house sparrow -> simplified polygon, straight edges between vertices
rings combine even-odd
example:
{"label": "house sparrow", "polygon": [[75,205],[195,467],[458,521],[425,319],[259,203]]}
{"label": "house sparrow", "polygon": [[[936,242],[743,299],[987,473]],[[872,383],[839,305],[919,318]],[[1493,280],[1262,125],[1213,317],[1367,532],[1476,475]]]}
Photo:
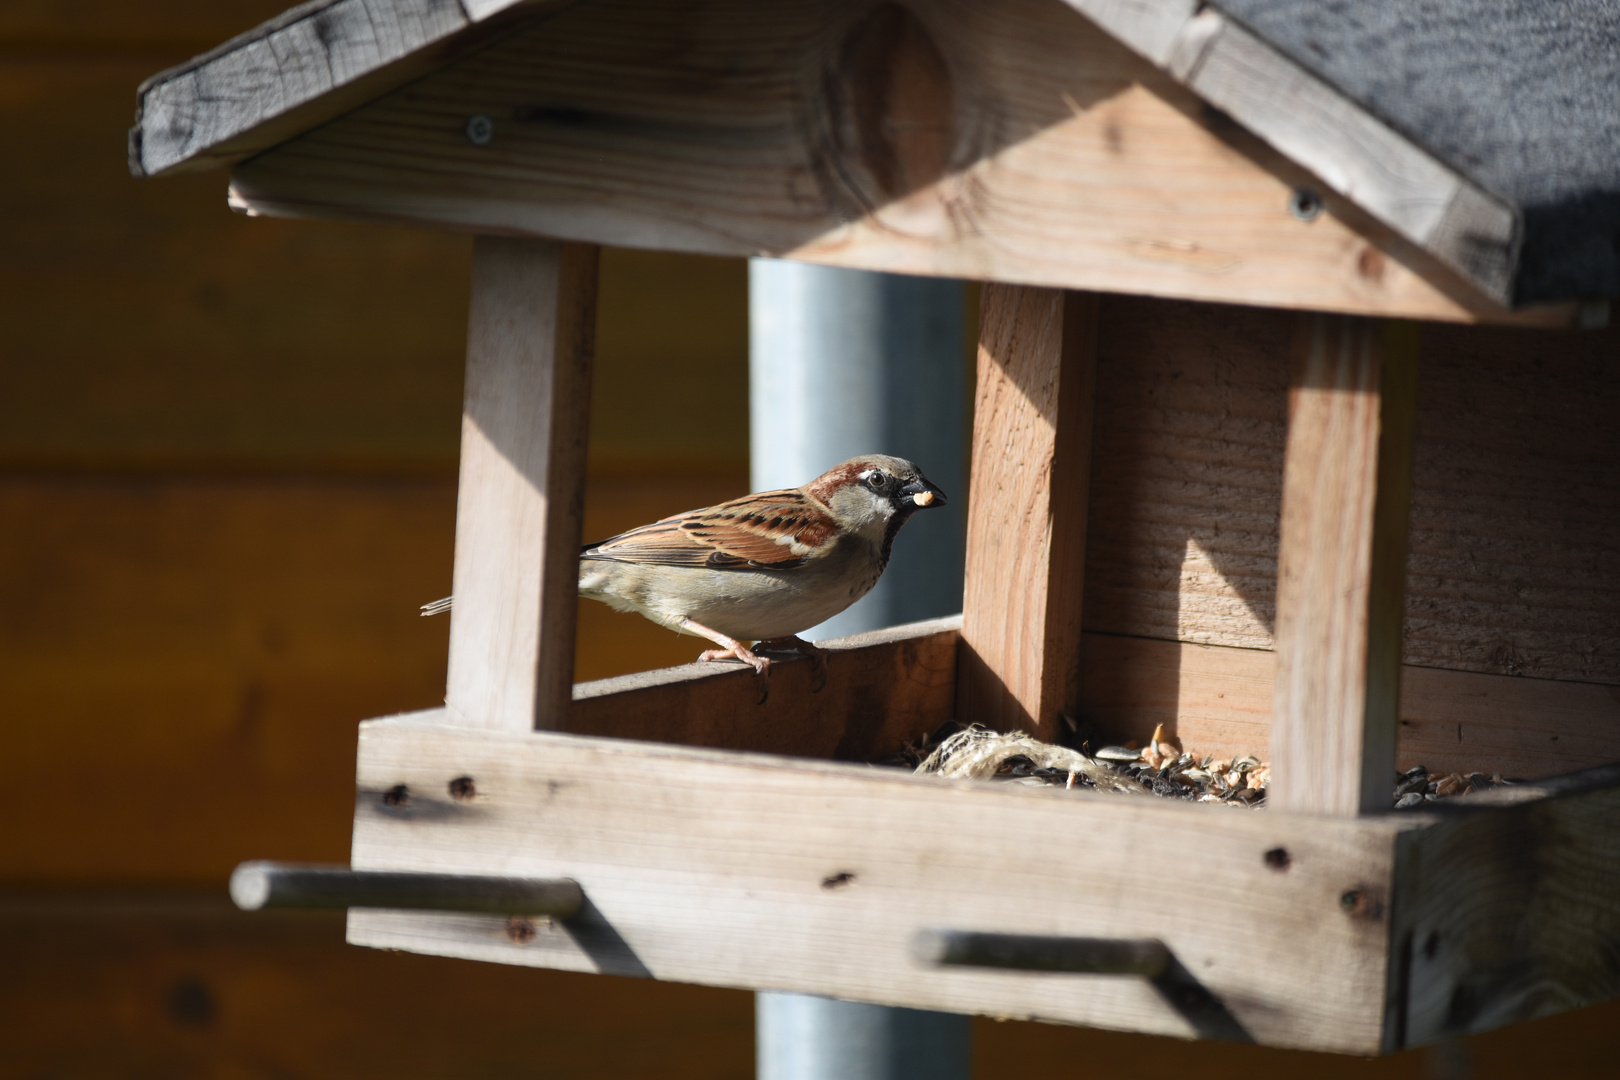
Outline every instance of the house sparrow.
{"label": "house sparrow", "polygon": [[[801,651],[815,656],[825,678],[825,653],[796,635],[846,609],[874,586],[886,566],[897,531],[917,509],[945,505],[945,496],[910,461],[882,455],[866,455],[843,462],[802,487],[763,492],[670,517],[582,548],[578,583],[579,595],[599,600],[620,611],[633,611],[680,633],[706,638],[721,647],[701,653],[702,662],[734,657],[766,675],[771,661],[757,652]],[[447,598],[422,607],[424,616],[448,610],[452,601]]]}
{"label": "house sparrow", "polygon": [[874,586],[887,564],[895,536],[916,509],[945,504],[945,496],[910,461],[882,455],[864,455],[838,465],[800,488],[763,492],[667,518],[585,547],[580,558],[579,593],[622,611],[634,611],[677,632],[707,638],[720,647],[701,653],[700,661],[735,658],[766,675],[770,662],[743,643],[756,640],[758,652],[795,650],[815,654],[824,673],[824,653],[795,635],[846,609]]}

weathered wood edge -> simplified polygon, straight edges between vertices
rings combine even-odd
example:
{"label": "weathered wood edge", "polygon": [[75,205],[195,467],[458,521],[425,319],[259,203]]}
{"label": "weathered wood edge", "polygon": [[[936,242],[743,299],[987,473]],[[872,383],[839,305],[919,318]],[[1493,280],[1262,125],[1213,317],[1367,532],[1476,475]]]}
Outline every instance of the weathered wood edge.
{"label": "weathered wood edge", "polygon": [[[202,170],[232,164],[293,137],[477,48],[513,21],[541,14],[576,0],[342,0],[310,0],[179,65],[154,74],[138,85],[135,123],[128,134],[129,169],[136,178]],[[197,105],[208,104],[214,113],[199,138]]]}
{"label": "weathered wood edge", "polygon": [[1338,192],[1445,264],[1498,303],[1510,307],[1522,233],[1519,210],[1449,167],[1354,100],[1227,15],[1188,0],[1064,0],[1105,29]]}
{"label": "weathered wood edge", "polygon": [[[1069,4],[1384,223],[1417,244],[1497,302],[1509,305],[1521,230],[1517,209],[1483,190],[1228,16],[1183,0],[1148,3],[1119,0],[1068,0]],[[386,0],[314,0],[140,84],[136,126],[130,132],[130,167],[137,177],[204,168],[243,160],[422,74],[489,38],[467,32],[498,15],[531,15],[575,0],[411,0],[412,10],[390,10]],[[205,130],[199,135],[198,103],[210,106]]]}
{"label": "weathered wood edge", "polygon": [[862,762],[885,760],[909,745],[919,745],[955,715],[959,617],[950,617],[822,643],[828,650],[822,681],[806,657],[777,656],[767,680],[737,662],[695,664],[575,686],[565,730],[581,734]]}
{"label": "weathered wood edge", "polygon": [[1384,1052],[1393,1052],[1540,1018],[1620,996],[1620,819],[1620,763],[1586,770],[1541,782],[1465,796],[1425,808],[1429,827],[1396,836]]}
{"label": "weathered wood edge", "polygon": [[[694,663],[573,684],[573,701],[578,702],[705,679],[729,676],[740,679],[753,679],[753,673],[738,665],[718,665],[714,663]],[[816,642],[831,653],[895,644],[909,639],[930,637],[936,634],[959,633],[962,625],[962,614],[948,616]],[[783,657],[772,664],[808,662],[807,658]]]}
{"label": "weathered wood edge", "polygon": [[[362,730],[354,862],[361,868],[570,876],[586,890],[591,924],[518,942],[498,919],[351,911],[348,938],[356,944],[515,964],[649,976],[705,984],[829,993],[857,1000],[1193,1036],[1250,1038],[1264,1043],[1370,1055],[1380,1047],[1395,837],[1428,823],[1414,814],[1342,821],[976,781],[944,782],[897,769],[560,734],[463,729],[419,716],[370,724]],[[1147,986],[1000,973],[921,973],[903,956],[911,932],[943,917],[962,928],[1117,937],[1156,931],[1243,1027],[1227,1036],[1167,1013]],[[1228,884],[1209,893],[1163,888],[1147,850],[1213,849],[1233,868]],[[443,794],[446,777],[473,775],[486,802],[459,803]],[[1307,950],[1279,943],[1282,924],[1313,942]],[[860,880],[851,890],[825,875],[842,869]],[[409,802],[385,806],[387,794],[408,787]],[[1360,908],[1344,904],[1346,890],[1368,899]],[[1292,861],[1293,872],[1279,871],[1275,848]]]}
{"label": "weathered wood edge", "polygon": [[[1482,981],[1485,1005],[1499,1000],[1503,1007],[1472,1013],[1464,1030],[1480,1031],[1613,995],[1601,984],[1560,994],[1534,993],[1543,983],[1495,989],[1505,968],[1499,941],[1513,939],[1504,922],[1530,905],[1545,905],[1594,874],[1602,875],[1613,839],[1584,826],[1606,826],[1605,810],[1620,792],[1620,763],[1503,791],[1466,796],[1423,809],[1335,819],[1281,812],[1247,813],[1164,800],[1115,800],[1124,821],[1153,821],[1153,830],[1192,828],[1192,815],[1229,813],[1232,826],[1245,836],[1263,822],[1282,842],[1293,836],[1355,835],[1392,845],[1388,891],[1370,879],[1375,891],[1340,896],[1340,907],[1377,925],[1384,942],[1382,1031],[1378,1046],[1359,1045],[1352,1053],[1393,1052],[1444,1037],[1445,1002],[1436,1012],[1433,971],[1413,985],[1414,962],[1422,972],[1424,940],[1434,926],[1483,953],[1477,962],[1468,954],[1441,971],[1460,985]],[[452,738],[473,759],[493,753],[498,761],[523,747],[595,754],[604,777],[661,776],[668,783],[692,768],[741,767],[767,785],[771,774],[794,773],[800,783],[824,776],[840,791],[855,781],[875,799],[931,798],[940,782],[899,770],[789,756],[550,732],[528,733],[460,728],[440,709],[369,721],[362,726],[361,756],[368,761],[373,738],[414,727]],[[588,958],[560,958],[553,946],[539,952],[504,942],[500,926],[469,919],[378,911],[351,913],[350,932],[353,943],[502,962],[596,970]],[[1597,934],[1588,942],[1579,917],[1555,919],[1555,930],[1578,939],[1567,964],[1540,938],[1526,947],[1526,956],[1548,970],[1555,991],[1565,969],[1579,976],[1595,965],[1577,957],[1603,947],[1602,901],[1588,889],[1579,891],[1576,916],[1590,907]],[[1021,799],[1040,818],[1065,801],[1083,815],[1103,813],[1112,796],[968,781],[948,785],[975,799]],[[1584,865],[1565,882],[1561,862],[1530,876],[1518,873],[1519,853],[1546,843]],[[424,824],[442,816],[432,782],[422,787]],[[382,793],[373,774],[361,800],[374,802]],[[376,862],[378,852],[357,850],[357,864]],[[1502,882],[1530,882],[1501,896]],[[1226,829],[1226,819],[1205,818],[1211,828]],[[1475,910],[1471,882],[1483,898]],[[421,800],[412,777],[412,806]],[[1572,830],[1556,827],[1572,814]],[[724,978],[695,980],[734,985]]]}
{"label": "weathered wood edge", "polygon": [[[1612,763],[1620,754],[1610,734],[1620,722],[1620,705],[1607,685],[1402,665],[1397,767],[1404,769],[1422,763],[1438,773],[1473,772],[1527,778],[1534,784]],[[1082,634],[1084,682],[1080,718],[1093,727],[1095,739],[1145,741],[1157,724],[1164,724],[1171,741],[1197,753],[1233,758],[1252,752],[1269,761],[1276,654],[1268,650],[1089,632]]]}
{"label": "weathered wood edge", "polygon": [[[1620,761],[1536,781],[1515,783],[1463,796],[1454,806],[1465,809],[1515,806],[1539,801],[1578,797],[1606,789],[1620,786]],[[1448,809],[1448,804],[1438,804],[1442,810]]]}
{"label": "weathered wood edge", "polygon": [[[948,780],[916,774],[909,769],[747,750],[737,750],[545,730],[518,733],[509,729],[474,727],[460,723],[448,709],[439,707],[368,719],[359,723],[362,742],[368,733],[396,729],[431,729],[474,740],[520,738],[561,741],[558,745],[588,747],[596,751],[670,764],[683,761],[733,764],[768,770],[782,770],[847,778],[855,777],[910,787],[949,784],[968,789],[1001,792],[1011,797],[1039,799],[1052,797],[1058,789],[1047,786],[1033,787],[986,780]],[[1486,794],[1462,796],[1455,807],[1428,807],[1420,811],[1392,811],[1355,817],[1273,811],[1254,811],[1297,820],[1310,820],[1313,828],[1357,831],[1393,836],[1432,827],[1446,819],[1443,815],[1489,808]],[[1083,799],[1096,805],[1114,804],[1151,813],[1229,814],[1236,816],[1251,812],[1175,799],[1122,799],[1115,794],[1078,788],[1060,793],[1065,798]],[[1521,802],[1534,802],[1542,797],[1543,784],[1525,784]],[[1602,775],[1612,768],[1620,778],[1620,764],[1587,771]],[[1583,783],[1582,792],[1599,788],[1601,783]]]}

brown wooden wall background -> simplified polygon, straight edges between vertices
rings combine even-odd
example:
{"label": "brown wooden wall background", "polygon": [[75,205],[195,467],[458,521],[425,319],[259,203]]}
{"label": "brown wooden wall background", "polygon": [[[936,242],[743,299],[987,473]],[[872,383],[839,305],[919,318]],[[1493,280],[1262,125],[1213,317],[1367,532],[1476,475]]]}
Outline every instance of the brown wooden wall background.
{"label": "brown wooden wall background", "polygon": [[[744,1077],[752,1075],[752,998],[742,993],[531,971],[350,949],[334,916],[238,915],[223,900],[224,877],[240,858],[346,859],[356,720],[442,700],[447,621],[418,619],[415,606],[448,592],[469,241],[392,229],[243,219],[226,211],[222,173],[138,183],[127,175],[122,150],[138,81],[281,10],[282,0],[11,0],[0,8],[0,587],[0,762],[8,783],[0,829],[0,1077]],[[738,262],[612,252],[605,256],[587,529],[594,536],[737,492],[747,484],[745,268]],[[976,1029],[976,1076],[1178,1076],[1206,1070],[1250,1076],[1423,1077],[1452,1059],[1413,1053],[1379,1064],[984,1020]],[[1601,1035],[1620,1013],[1608,1007],[1470,1041],[1476,1076],[1610,1076],[1612,1055]],[[696,645],[592,604],[582,610],[579,675],[586,678],[689,660]]]}

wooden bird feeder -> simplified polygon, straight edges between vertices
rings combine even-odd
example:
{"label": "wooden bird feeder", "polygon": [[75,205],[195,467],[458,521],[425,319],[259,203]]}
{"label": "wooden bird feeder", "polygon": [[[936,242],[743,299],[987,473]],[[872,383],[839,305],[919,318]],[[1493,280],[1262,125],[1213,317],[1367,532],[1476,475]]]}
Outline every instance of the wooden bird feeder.
{"label": "wooden bird feeder", "polygon": [[[355,869],[574,879],[584,891],[578,916],[517,930],[502,914],[352,908],[350,942],[441,955],[1361,1054],[1385,1053],[1607,999],[1620,987],[1620,436],[1620,337],[1601,328],[1620,277],[1620,147],[1614,111],[1535,125],[1487,111],[1559,78],[1613,91],[1613,25],[1575,26],[1559,48],[1441,0],[1386,35],[1286,0],[783,0],[315,0],[143,85],[130,154],[137,175],[229,167],[231,205],[247,214],[390,222],[476,233],[446,706],[362,725],[352,860]],[[963,615],[837,642],[825,691],[813,694],[808,662],[782,664],[763,705],[753,673],[734,665],[694,666],[570,687],[597,262],[597,245],[755,256],[984,281]],[[1064,714],[1140,740],[1159,722],[1185,747],[1269,758],[1275,777],[1265,811],[931,778],[866,765],[953,718],[1055,739]],[[1109,975],[921,963],[910,948],[960,931],[1163,943]],[[1413,764],[1527,777],[1530,783],[1393,813],[1393,770]],[[1457,74],[1492,33],[1478,88]],[[1170,963],[1187,994],[1145,975]]]}

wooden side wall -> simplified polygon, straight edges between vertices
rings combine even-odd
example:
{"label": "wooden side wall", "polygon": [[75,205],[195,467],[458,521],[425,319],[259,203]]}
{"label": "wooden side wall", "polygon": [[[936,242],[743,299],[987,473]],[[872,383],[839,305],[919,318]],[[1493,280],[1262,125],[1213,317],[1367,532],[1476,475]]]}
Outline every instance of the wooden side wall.
{"label": "wooden side wall", "polygon": [[[1424,325],[1403,662],[1448,670],[1620,685],[1620,561],[1613,558],[1620,521],[1620,330],[1540,332]],[[1287,349],[1292,315],[1260,309],[1112,297],[1105,299],[1099,353],[1085,625],[1090,631],[1247,648],[1271,648],[1282,452],[1286,429]]]}
{"label": "wooden side wall", "polygon": [[[1620,330],[1539,332],[1423,325],[1405,624],[1401,763],[1539,777],[1615,759],[1620,726],[1620,562],[1612,558],[1620,518]],[[1187,741],[1220,753],[1263,752],[1270,712],[1270,674],[1283,451],[1287,428],[1288,347],[1294,315],[1271,310],[1111,296],[1102,301],[1084,623],[1087,632],[1084,712],[1105,731],[1141,738],[1161,721]]]}

